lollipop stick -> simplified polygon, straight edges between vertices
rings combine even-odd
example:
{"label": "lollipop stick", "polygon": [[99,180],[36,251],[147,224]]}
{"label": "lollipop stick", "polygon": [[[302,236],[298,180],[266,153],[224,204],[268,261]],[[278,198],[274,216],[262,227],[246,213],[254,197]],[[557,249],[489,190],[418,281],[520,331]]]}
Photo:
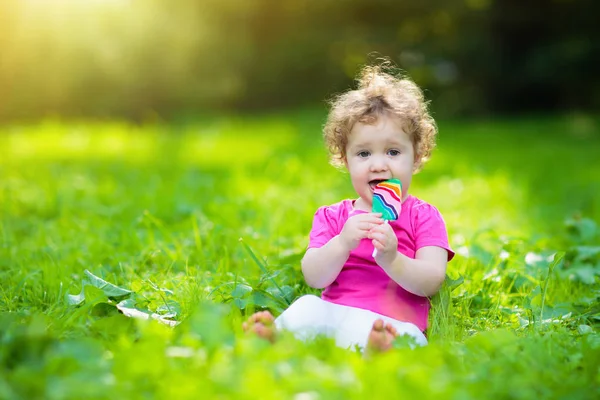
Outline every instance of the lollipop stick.
{"label": "lollipop stick", "polygon": [[[378,252],[376,248],[375,248],[372,254],[372,257],[375,258],[377,254],[377,252]],[[389,220],[384,220],[384,224],[385,222],[387,225],[388,221]]]}

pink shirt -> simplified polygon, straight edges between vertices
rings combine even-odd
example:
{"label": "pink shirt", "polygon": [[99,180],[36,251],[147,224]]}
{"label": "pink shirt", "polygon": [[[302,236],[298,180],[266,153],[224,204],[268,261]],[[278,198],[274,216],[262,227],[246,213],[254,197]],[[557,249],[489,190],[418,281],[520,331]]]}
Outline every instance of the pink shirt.
{"label": "pink shirt", "polygon": [[[415,295],[407,291],[391,279],[375,262],[372,256],[374,248],[370,239],[363,239],[357,248],[352,251],[336,280],[322,292],[322,298],[333,303],[365,309],[399,320],[413,323],[423,331],[427,328],[428,314],[430,306],[428,298]],[[437,246],[448,250],[448,261],[455,256],[448,243],[448,236],[442,216],[434,206],[409,195],[403,204],[399,220],[389,222],[398,237],[398,251],[413,259],[417,250],[426,246]],[[335,204],[319,208],[315,214],[310,235],[309,248],[319,248],[340,233],[347,219],[354,214],[365,212],[353,208],[353,200],[344,200]]]}

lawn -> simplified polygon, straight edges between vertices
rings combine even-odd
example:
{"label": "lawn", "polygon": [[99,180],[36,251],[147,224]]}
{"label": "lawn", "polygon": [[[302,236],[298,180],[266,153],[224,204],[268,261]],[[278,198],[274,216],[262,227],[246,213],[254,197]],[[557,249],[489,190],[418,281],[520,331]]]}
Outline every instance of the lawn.
{"label": "lawn", "polygon": [[[304,284],[299,267],[316,207],[354,196],[347,174],[330,166],[319,133],[325,116],[320,110],[258,116],[216,117],[170,123],[78,122],[57,120],[0,127],[0,399],[206,398],[317,399],[369,397],[467,399],[599,398],[600,394],[600,194],[600,118],[581,115],[464,121],[441,121],[438,147],[424,170],[413,178],[411,193],[436,205],[444,215],[457,257],[449,264],[446,286],[433,300],[428,346],[412,350],[401,342],[393,352],[365,360],[359,353],[337,348],[326,338],[303,344],[284,332],[274,346],[241,332],[241,321],[254,310],[267,308],[276,314],[303,293],[318,293]],[[127,318],[124,313],[148,318]]]}

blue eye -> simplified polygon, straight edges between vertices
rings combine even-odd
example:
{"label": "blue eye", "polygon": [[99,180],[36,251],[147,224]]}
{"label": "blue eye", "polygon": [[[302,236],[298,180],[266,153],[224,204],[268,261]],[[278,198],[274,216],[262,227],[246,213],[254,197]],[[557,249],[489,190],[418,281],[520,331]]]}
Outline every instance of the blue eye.
{"label": "blue eye", "polygon": [[397,156],[401,154],[399,150],[393,149],[391,150],[389,150],[388,153],[390,156]]}
{"label": "blue eye", "polygon": [[369,156],[371,154],[367,151],[361,151],[357,153],[357,156],[361,158],[365,158]]}

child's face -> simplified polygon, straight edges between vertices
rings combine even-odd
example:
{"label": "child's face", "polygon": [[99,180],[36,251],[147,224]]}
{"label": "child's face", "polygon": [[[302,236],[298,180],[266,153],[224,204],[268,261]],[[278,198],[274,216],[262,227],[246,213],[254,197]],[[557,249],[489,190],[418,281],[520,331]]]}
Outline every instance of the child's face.
{"label": "child's face", "polygon": [[373,191],[376,184],[383,180],[398,178],[402,184],[402,199],[406,198],[412,178],[413,170],[415,166],[415,157],[413,145],[409,136],[403,130],[398,119],[387,116],[379,116],[374,124],[365,124],[358,122],[354,125],[348,138],[345,163],[350,175],[353,186],[360,198],[355,204],[355,208],[371,211]]}

